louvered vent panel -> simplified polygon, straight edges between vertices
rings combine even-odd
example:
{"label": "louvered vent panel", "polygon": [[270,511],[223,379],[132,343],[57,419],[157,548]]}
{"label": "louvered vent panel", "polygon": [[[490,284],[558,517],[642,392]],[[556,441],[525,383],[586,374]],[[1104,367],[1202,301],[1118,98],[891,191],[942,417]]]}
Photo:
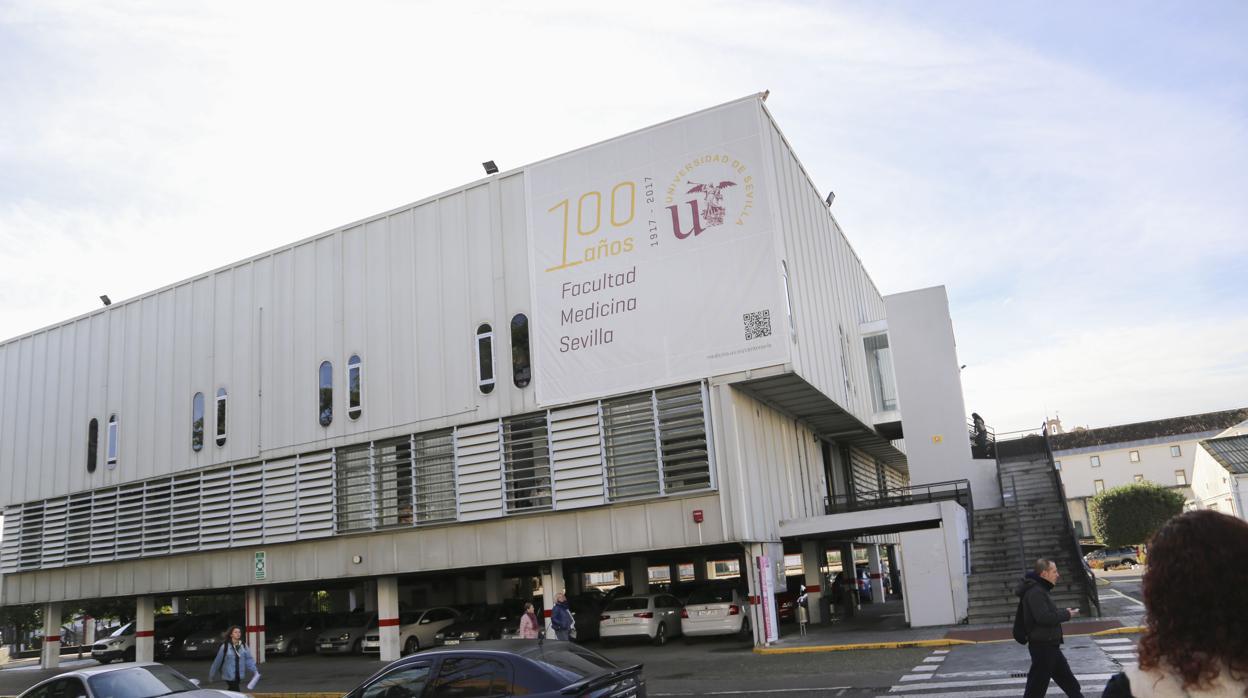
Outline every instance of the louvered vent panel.
{"label": "louvered vent panel", "polygon": [[456,515],[456,499],[454,463],[454,435],[451,429],[417,435],[413,437],[414,460],[413,464],[414,500],[416,522],[420,524],[454,520]]}
{"label": "louvered vent panel", "polygon": [[658,495],[661,491],[661,481],[653,393],[647,392],[603,401],[602,406],[605,452],[606,452],[608,493],[612,500]]}
{"label": "louvered vent panel", "polygon": [[893,467],[885,466],[886,485],[890,489],[900,489],[908,487],[909,483],[908,479],[897,469]]}
{"label": "louvered vent panel", "polygon": [[413,471],[411,437],[374,442],[375,499],[377,506],[376,528],[389,528],[413,525],[412,485]]}
{"label": "louvered vent panel", "polygon": [[44,501],[43,541],[40,567],[48,569],[63,567],[65,562],[66,536],[68,497],[58,497]]}
{"label": "louvered vent panel", "polygon": [[138,558],[142,553],[144,499],[145,495],[144,483],[139,482],[120,486],[118,490],[116,559],[120,560]]}
{"label": "louvered vent panel", "polygon": [[4,510],[3,538],[0,542],[0,574],[8,574],[17,572],[20,566],[22,511],[22,504],[7,506]]}
{"label": "louvered vent panel", "polygon": [[297,521],[297,536],[300,540],[330,536],[334,533],[334,473],[335,461],[332,451],[298,457],[298,492]]}
{"label": "louvered vent panel", "polygon": [[506,484],[505,505],[507,512],[547,509],[552,506],[552,489],[547,417],[544,412],[510,418],[503,421],[505,480]]}
{"label": "louvered vent panel", "polygon": [[200,550],[218,549],[229,547],[230,542],[231,492],[231,477],[232,473],[230,467],[204,472],[201,479],[201,515]]}
{"label": "louvered vent panel", "polygon": [[550,412],[551,465],[555,495],[555,505],[558,510],[605,504],[603,476],[602,447],[598,403],[591,403]]}
{"label": "louvered vent panel", "polygon": [[335,498],[336,530],[341,533],[374,529],[375,513],[374,472],[371,443],[335,450]]}
{"label": "louvered vent panel", "polygon": [[146,482],[143,542],[142,554],[144,557],[168,554],[170,550],[171,532],[172,478],[164,478]]}
{"label": "louvered vent panel", "polygon": [[484,423],[460,427],[455,430],[455,458],[456,482],[459,498],[459,519],[463,521],[501,517],[503,512],[502,469],[500,446],[500,424],[497,420]]}
{"label": "louvered vent panel", "polygon": [[65,562],[66,566],[86,564],[90,562],[93,519],[93,494],[89,491],[76,493],[70,496],[67,513]]}
{"label": "louvered vent panel", "polygon": [[263,500],[264,496],[262,463],[254,463],[233,467],[231,494],[232,499],[231,524],[231,547],[261,544],[263,540]]}
{"label": "louvered vent panel", "polygon": [[851,467],[855,496],[861,500],[878,498],[879,485],[874,461],[867,455],[855,449],[851,449],[850,454]]}
{"label": "louvered vent panel", "polygon": [[664,490],[668,493],[707,489],[711,485],[710,462],[702,384],[691,384],[655,391],[656,397],[664,478]]}
{"label": "louvered vent panel", "polygon": [[265,462],[263,469],[264,496],[263,503],[263,539],[265,543],[292,541],[296,539],[297,529],[297,506],[298,462],[296,457],[282,460]]}
{"label": "louvered vent panel", "polygon": [[39,568],[42,552],[42,535],[44,519],[44,503],[40,501],[23,504],[20,544],[19,567],[21,571],[35,570]]}
{"label": "louvered vent panel", "polygon": [[201,491],[201,474],[196,472],[177,476],[173,479],[172,490],[171,532],[170,553],[192,552],[198,550],[200,545]]}
{"label": "louvered vent panel", "polygon": [[118,493],[117,488],[111,487],[93,492],[92,501],[91,544],[90,559],[91,563],[105,562],[115,559],[116,552],[117,516],[117,505]]}

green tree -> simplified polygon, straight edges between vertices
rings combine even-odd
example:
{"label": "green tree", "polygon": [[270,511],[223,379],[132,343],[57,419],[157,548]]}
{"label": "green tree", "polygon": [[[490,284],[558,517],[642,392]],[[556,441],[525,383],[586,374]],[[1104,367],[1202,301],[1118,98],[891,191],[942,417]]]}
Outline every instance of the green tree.
{"label": "green tree", "polygon": [[42,617],[41,608],[37,605],[24,605],[22,606],[0,606],[0,627],[12,628],[18,640],[25,638],[27,633],[42,626]]}
{"label": "green tree", "polygon": [[1109,547],[1116,547],[1143,544],[1169,519],[1182,513],[1185,499],[1180,492],[1162,487],[1153,483],[1133,483],[1108,490],[1092,498],[1089,504],[1093,532],[1098,541]]}

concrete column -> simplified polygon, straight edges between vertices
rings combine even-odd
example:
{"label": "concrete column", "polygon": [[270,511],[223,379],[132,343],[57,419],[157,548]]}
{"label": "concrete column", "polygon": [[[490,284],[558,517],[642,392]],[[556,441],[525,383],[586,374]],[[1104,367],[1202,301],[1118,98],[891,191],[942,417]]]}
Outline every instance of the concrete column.
{"label": "concrete column", "polygon": [[554,560],[542,568],[543,608],[543,615],[545,619],[546,636],[552,639],[556,637],[551,624],[551,614],[556,602],[557,594],[566,592],[566,582],[564,577],[563,560]]}
{"label": "concrete column", "polygon": [[860,601],[857,589],[856,568],[854,562],[853,547],[852,543],[842,543],[840,547],[842,572],[842,613],[847,617],[851,617],[856,614]]}
{"label": "concrete column", "polygon": [[678,584],[680,584],[680,571],[681,563],[677,562],[673,562],[669,564],[669,590],[674,592]]}
{"label": "concrete column", "polygon": [[695,558],[694,566],[695,582],[703,582],[707,580],[708,576],[707,566],[708,562],[706,556],[702,556]]}
{"label": "concrete column", "polygon": [[136,599],[135,634],[135,662],[154,662],[154,626],[155,610],[154,598],[150,596],[141,596]]}
{"label": "concrete column", "polygon": [[363,594],[364,610],[367,612],[378,612],[377,599],[377,586],[376,582],[372,580],[367,580],[363,586]]}
{"label": "concrete column", "polygon": [[96,624],[95,619],[89,616],[83,616],[83,645],[89,648],[95,641]]}
{"label": "concrete column", "polygon": [[485,573],[485,595],[487,604],[498,604],[502,602],[502,569],[496,568],[488,568]]}
{"label": "concrete column", "polygon": [[246,589],[244,594],[245,612],[245,639],[257,663],[262,663],[266,661],[265,651],[266,633],[265,607],[269,596],[267,587],[251,587]]}
{"label": "concrete column", "polygon": [[357,608],[362,608],[362,603],[359,602],[362,600],[362,591],[357,588],[353,588],[348,591],[348,612],[355,612]]}
{"label": "concrete column", "polygon": [[868,571],[871,579],[870,584],[872,599],[873,603],[882,603],[886,600],[884,592],[883,571],[883,567],[880,552],[880,546],[877,544],[872,544],[868,546]]}
{"label": "concrete column", "polygon": [[400,638],[399,597],[397,577],[391,576],[377,579],[377,595],[378,621],[380,641],[380,659],[384,662],[390,662],[398,659],[401,653]]}
{"label": "concrete column", "polygon": [[40,667],[44,669],[54,669],[59,667],[59,660],[61,652],[61,639],[60,635],[61,615],[61,603],[51,603],[43,605],[43,630],[44,642],[42,647]]}
{"label": "concrete column", "polygon": [[176,615],[181,613],[181,603],[182,599],[178,596],[174,595],[176,596],[171,597],[171,612]]}
{"label": "concrete column", "polygon": [[632,587],[632,594],[641,595],[647,594],[649,589],[648,566],[647,559],[643,556],[631,556],[629,562],[629,576],[627,580],[628,585]]}
{"label": "concrete column", "polygon": [[810,623],[817,624],[825,621],[822,616],[821,601],[824,592],[822,588],[823,580],[821,569],[825,555],[822,543],[818,541],[802,541],[802,559],[807,598],[807,605]]}
{"label": "concrete column", "polygon": [[455,599],[457,604],[465,604],[469,603],[470,593],[470,580],[465,576],[461,575],[456,577],[455,582],[456,586],[455,593]]}

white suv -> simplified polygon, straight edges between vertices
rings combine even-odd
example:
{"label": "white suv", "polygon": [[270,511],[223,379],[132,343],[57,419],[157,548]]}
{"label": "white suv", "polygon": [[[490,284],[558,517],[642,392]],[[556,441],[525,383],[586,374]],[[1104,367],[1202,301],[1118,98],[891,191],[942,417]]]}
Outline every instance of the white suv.
{"label": "white suv", "polygon": [[102,664],[107,664],[112,661],[119,659],[126,661],[135,661],[135,622],[130,622],[118,628],[107,637],[92,644],[91,657]]}

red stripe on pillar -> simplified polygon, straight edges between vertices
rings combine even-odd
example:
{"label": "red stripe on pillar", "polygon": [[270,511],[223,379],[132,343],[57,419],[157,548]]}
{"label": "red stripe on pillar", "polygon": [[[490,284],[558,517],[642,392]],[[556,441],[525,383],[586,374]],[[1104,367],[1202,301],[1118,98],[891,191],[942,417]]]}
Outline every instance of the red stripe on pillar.
{"label": "red stripe on pillar", "polygon": [[807,585],[805,590],[809,593],[817,593],[821,591],[821,587],[818,585]]}
{"label": "red stripe on pillar", "polygon": [[760,597],[758,596],[752,595],[748,597],[748,603],[751,605],[760,605]]}
{"label": "red stripe on pillar", "polygon": [[878,573],[871,573],[870,576],[871,579],[880,579],[882,578],[882,574]]}
{"label": "red stripe on pillar", "polygon": [[391,627],[400,625],[400,620],[397,618],[391,618],[387,619],[379,619],[379,627]]}
{"label": "red stripe on pillar", "polygon": [[246,627],[246,632],[251,633],[264,632],[267,628],[263,625],[252,625]]}
{"label": "red stripe on pillar", "polygon": [[543,617],[548,618],[552,617],[552,610],[544,610],[543,613]]}
{"label": "red stripe on pillar", "polygon": [[146,630],[144,631],[135,631],[135,638],[144,637],[154,637],[154,630]]}
{"label": "red stripe on pillar", "polygon": [[60,642],[62,636],[56,635],[55,635],[45,637],[45,642]]}

